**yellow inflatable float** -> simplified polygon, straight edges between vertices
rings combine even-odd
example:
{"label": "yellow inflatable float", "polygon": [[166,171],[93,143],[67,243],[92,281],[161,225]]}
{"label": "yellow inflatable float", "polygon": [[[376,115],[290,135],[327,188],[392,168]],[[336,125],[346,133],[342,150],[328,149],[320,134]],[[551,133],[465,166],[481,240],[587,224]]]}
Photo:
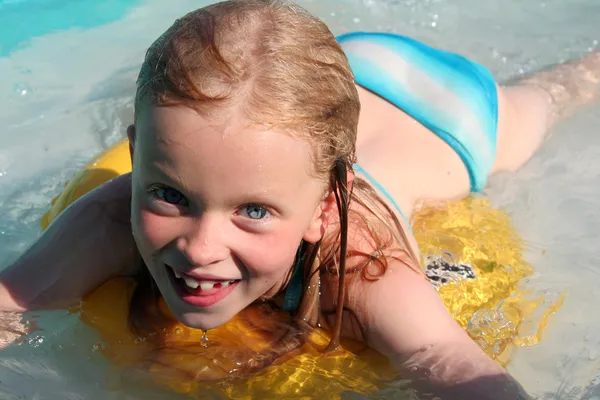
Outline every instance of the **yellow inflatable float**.
{"label": "yellow inflatable float", "polygon": [[[102,339],[102,352],[117,370],[115,385],[121,385],[133,371],[138,382],[141,376],[195,398],[265,399],[298,398],[339,398],[343,391],[369,393],[386,386],[383,382],[394,376],[383,357],[354,343],[345,343],[344,350],[324,355],[321,351],[330,339],[323,330],[315,330],[303,346],[276,363],[248,377],[239,377],[234,372],[247,360],[257,357],[277,340],[277,334],[290,325],[289,317],[264,305],[249,308],[225,325],[207,333],[187,328],[172,318],[163,302],[159,308],[168,321],[153,337],[138,337],[130,331],[128,323],[129,302],[136,283],[126,279],[115,279],[106,283],[85,298],[80,309],[80,320],[98,330]],[[491,356],[504,364],[509,361],[511,347],[538,343],[548,316],[560,305],[556,303],[540,311],[541,299],[531,299],[529,294],[519,289],[519,282],[533,272],[522,256],[522,241],[511,228],[509,218],[504,212],[492,208],[483,199],[469,198],[462,201],[419,211],[412,221],[415,234],[423,256],[422,265],[453,316],[483,348]],[[71,180],[60,195],[53,200],[51,209],[43,216],[42,227],[46,227],[73,201],[108,180],[131,171],[127,141],[122,141],[106,151],[88,165]]]}

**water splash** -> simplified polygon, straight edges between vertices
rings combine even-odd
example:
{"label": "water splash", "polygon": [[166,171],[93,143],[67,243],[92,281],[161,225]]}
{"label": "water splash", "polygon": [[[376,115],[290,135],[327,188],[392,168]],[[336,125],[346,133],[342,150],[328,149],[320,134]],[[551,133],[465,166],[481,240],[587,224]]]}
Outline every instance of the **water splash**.
{"label": "water splash", "polygon": [[103,350],[104,348],[103,344],[101,343],[95,343],[94,345],[93,343],[92,350],[93,352],[97,352]]}
{"label": "water splash", "polygon": [[204,331],[203,332],[202,336],[200,340],[200,343],[203,348],[208,348],[209,344],[209,340],[208,338],[207,331],[202,330]]}
{"label": "water splash", "polygon": [[23,97],[27,96],[31,93],[31,89],[26,83],[22,82],[18,82],[14,84],[13,89],[14,94],[15,94],[19,97]]}

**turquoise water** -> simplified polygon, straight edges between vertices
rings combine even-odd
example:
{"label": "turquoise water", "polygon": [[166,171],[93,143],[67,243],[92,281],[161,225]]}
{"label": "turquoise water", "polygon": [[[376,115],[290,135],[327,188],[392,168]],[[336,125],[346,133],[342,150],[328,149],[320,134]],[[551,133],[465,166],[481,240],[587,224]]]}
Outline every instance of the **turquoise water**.
{"label": "turquoise water", "polygon": [[[67,179],[92,157],[121,138],[132,119],[132,100],[135,77],[147,46],[179,16],[210,1],[114,0],[0,0],[0,205],[0,269],[16,257],[39,235],[39,218]],[[494,203],[510,211],[520,234],[528,241],[528,258],[537,272],[527,283],[532,289],[545,291],[550,297],[566,290],[568,299],[538,346],[520,349],[508,369],[533,393],[545,398],[600,398],[596,378],[600,365],[600,315],[594,308],[600,303],[598,230],[600,223],[600,109],[597,103],[560,128],[534,159],[518,173],[494,178],[486,194]],[[479,2],[468,0],[305,0],[300,3],[324,19],[336,34],[360,29],[397,32],[415,37],[442,48],[457,51],[488,66],[500,80],[572,57],[598,46],[600,5],[597,0],[550,0],[546,1],[494,0]],[[109,393],[105,379],[106,365],[94,347],[98,340],[95,333],[77,323],[77,316],[61,312],[39,313],[39,323],[44,329],[27,338],[25,344],[0,351],[0,398],[71,399],[166,398],[164,393],[145,392],[137,387],[129,393]]]}
{"label": "turquoise water", "polygon": [[88,29],[100,26],[118,20],[132,7],[141,1],[132,0],[83,1],[79,0],[1,0],[0,5],[0,24],[2,31],[2,41],[0,41],[0,56],[8,56],[15,50],[21,47],[30,45],[32,40],[37,37],[69,29]]}

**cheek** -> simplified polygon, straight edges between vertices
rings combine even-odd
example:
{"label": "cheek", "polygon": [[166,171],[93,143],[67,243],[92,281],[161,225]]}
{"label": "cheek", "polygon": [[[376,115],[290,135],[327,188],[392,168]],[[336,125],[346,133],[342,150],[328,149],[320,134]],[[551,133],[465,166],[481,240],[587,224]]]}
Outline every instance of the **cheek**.
{"label": "cheek", "polygon": [[296,230],[278,230],[278,232],[264,236],[258,240],[249,241],[245,253],[252,258],[246,261],[248,268],[253,269],[257,275],[269,275],[277,277],[287,272],[294,262],[296,254],[302,238],[302,235]]}
{"label": "cheek", "polygon": [[177,219],[170,217],[166,217],[158,215],[150,211],[142,209],[140,212],[140,230],[150,245],[155,248],[162,248],[175,239],[179,234],[175,228],[180,225]]}
{"label": "cheek", "polygon": [[172,240],[173,233],[171,227],[173,221],[157,214],[143,207],[143,205],[132,203],[132,214],[131,222],[133,235],[138,245],[145,248],[157,249],[163,247]]}
{"label": "cheek", "polygon": [[170,242],[177,233],[173,231],[179,225],[177,218],[172,217],[166,217],[153,211],[151,202],[149,202],[148,195],[142,188],[134,184],[134,189],[132,194],[131,217],[132,232],[136,242],[141,247],[153,249],[158,249],[163,247]]}

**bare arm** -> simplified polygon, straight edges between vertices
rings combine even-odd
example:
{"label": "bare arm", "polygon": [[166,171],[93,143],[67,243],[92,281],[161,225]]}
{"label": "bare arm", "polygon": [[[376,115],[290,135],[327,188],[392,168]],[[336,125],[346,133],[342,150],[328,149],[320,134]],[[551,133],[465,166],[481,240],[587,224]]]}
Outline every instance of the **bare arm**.
{"label": "bare arm", "polygon": [[486,355],[449,314],[437,293],[423,275],[415,272],[398,262],[392,261],[385,275],[377,282],[357,282],[351,292],[361,294],[354,297],[349,295],[349,307],[357,312],[363,326],[368,327],[367,340],[370,346],[389,357],[399,370],[401,377],[414,380],[412,386],[423,395],[429,393],[444,399],[528,399],[527,395],[519,384],[498,364]]}
{"label": "bare arm", "polygon": [[557,123],[573,115],[580,108],[596,100],[600,94],[600,49],[582,58],[535,72],[508,83],[506,87],[499,90],[499,112],[497,156],[493,172],[504,170],[515,170],[524,164],[535,152]]}
{"label": "bare arm", "polygon": [[111,277],[132,274],[134,266],[135,248],[129,223],[129,206],[131,193],[129,175],[125,175],[109,182],[79,199],[59,216],[25,254],[13,264],[0,271],[0,311],[23,311],[35,309],[63,307],[73,305],[87,293]]}

